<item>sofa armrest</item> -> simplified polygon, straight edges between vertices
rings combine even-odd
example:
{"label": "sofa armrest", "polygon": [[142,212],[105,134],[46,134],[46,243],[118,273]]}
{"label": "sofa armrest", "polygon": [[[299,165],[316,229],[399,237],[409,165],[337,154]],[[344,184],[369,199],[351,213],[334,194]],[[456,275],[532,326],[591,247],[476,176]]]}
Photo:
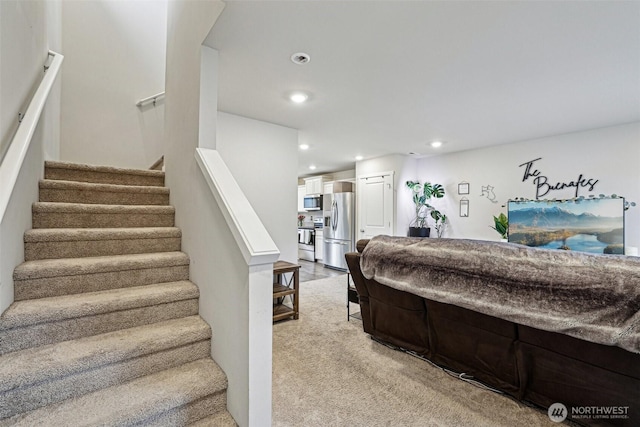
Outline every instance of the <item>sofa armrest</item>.
{"label": "sofa armrest", "polygon": [[362,253],[364,249],[367,245],[369,243],[370,239],[360,239],[362,240],[358,240],[356,244],[356,248],[359,253]]}
{"label": "sofa armrest", "polygon": [[371,334],[373,330],[371,320],[369,302],[369,292],[367,288],[366,280],[362,274],[360,267],[360,260],[361,254],[357,252],[351,252],[344,255],[355,287],[357,291],[360,305],[364,331]]}
{"label": "sofa armrest", "polygon": [[363,275],[360,268],[360,262],[361,254],[356,252],[352,252],[345,254],[345,257],[350,273],[359,296],[359,297],[363,297],[368,298],[369,294],[367,287],[366,280]]}

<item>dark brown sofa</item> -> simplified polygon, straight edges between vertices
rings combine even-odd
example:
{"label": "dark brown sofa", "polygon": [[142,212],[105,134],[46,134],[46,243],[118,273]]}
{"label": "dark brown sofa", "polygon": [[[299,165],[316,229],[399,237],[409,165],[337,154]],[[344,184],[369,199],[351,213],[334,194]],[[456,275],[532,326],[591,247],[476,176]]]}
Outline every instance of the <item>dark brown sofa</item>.
{"label": "dark brown sofa", "polygon": [[[617,347],[598,344],[558,333],[545,331],[487,315],[454,305],[442,303],[384,285],[363,276],[360,263],[361,253],[369,241],[363,239],[357,243],[357,252],[346,254],[346,260],[359,296],[364,331],[377,339],[413,352],[451,370],[465,373],[490,386],[502,390],[517,399],[534,403],[546,408],[557,401],[568,407],[569,418],[584,425],[640,425],[640,354]],[[617,413],[603,416],[592,411],[613,411]],[[572,409],[580,412],[572,415]]]}

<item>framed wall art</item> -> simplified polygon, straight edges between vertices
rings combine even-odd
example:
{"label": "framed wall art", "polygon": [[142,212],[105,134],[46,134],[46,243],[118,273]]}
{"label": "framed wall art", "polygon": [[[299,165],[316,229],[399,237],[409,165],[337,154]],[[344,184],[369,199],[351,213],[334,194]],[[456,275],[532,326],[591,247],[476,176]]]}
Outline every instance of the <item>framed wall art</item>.
{"label": "framed wall art", "polygon": [[470,192],[470,187],[468,182],[462,182],[458,184],[458,194],[461,195],[468,195]]}
{"label": "framed wall art", "polygon": [[469,200],[463,197],[460,201],[460,217],[469,217]]}

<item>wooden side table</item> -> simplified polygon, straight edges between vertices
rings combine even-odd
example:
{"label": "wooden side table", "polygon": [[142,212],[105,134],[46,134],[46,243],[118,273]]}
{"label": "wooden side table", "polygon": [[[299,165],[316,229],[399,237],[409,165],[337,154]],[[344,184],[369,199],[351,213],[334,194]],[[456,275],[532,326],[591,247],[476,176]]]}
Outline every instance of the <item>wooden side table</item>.
{"label": "wooden side table", "polygon": [[[273,322],[291,317],[294,319],[299,319],[299,275],[300,265],[295,264],[284,261],[277,261],[273,267],[273,298],[274,302],[273,309]],[[290,296],[292,301],[292,307],[285,305],[286,296]],[[291,277],[287,278],[286,274],[291,272]]]}

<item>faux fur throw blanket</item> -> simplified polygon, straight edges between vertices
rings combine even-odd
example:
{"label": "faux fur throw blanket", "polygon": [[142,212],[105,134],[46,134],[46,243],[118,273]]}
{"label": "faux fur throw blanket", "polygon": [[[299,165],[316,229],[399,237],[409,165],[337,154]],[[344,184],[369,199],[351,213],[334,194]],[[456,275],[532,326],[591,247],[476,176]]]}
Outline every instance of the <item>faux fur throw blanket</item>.
{"label": "faux fur throw blanket", "polygon": [[402,237],[377,236],[370,241],[363,251],[361,259],[362,274],[367,278],[396,289],[409,292],[425,298],[466,308],[489,315],[544,330],[562,333],[592,342],[619,347],[640,354],[640,258],[609,255],[597,255],[567,251],[538,249],[516,244],[462,239],[421,239]]}

